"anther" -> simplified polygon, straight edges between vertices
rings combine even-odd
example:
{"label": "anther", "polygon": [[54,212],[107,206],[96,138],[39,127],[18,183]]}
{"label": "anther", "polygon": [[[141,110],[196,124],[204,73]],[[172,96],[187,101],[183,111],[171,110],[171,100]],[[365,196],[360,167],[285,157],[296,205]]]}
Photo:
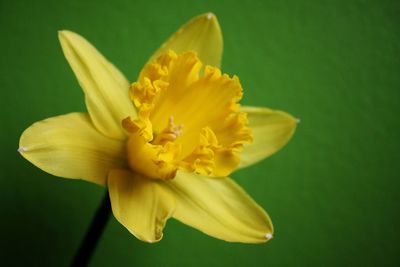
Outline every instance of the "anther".
{"label": "anther", "polygon": [[162,145],[168,142],[175,141],[182,133],[183,128],[183,124],[178,125],[175,125],[173,116],[170,116],[169,118],[167,127],[160,133],[158,134],[153,142],[153,144],[158,144]]}
{"label": "anther", "polygon": [[171,133],[175,136],[175,139],[181,135],[184,126],[185,125],[181,124],[177,126],[175,125],[173,116],[170,116],[169,119],[169,123],[168,127]]}

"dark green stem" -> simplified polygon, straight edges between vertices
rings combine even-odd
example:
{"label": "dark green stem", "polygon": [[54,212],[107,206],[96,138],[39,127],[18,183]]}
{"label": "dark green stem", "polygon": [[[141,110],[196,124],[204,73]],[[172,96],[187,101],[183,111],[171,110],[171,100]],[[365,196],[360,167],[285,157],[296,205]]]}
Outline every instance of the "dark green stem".
{"label": "dark green stem", "polygon": [[94,252],[107,223],[111,213],[111,209],[109,195],[107,190],[101,204],[98,209],[82,242],[79,249],[76,254],[74,259],[71,265],[73,267],[83,267],[88,265]]}

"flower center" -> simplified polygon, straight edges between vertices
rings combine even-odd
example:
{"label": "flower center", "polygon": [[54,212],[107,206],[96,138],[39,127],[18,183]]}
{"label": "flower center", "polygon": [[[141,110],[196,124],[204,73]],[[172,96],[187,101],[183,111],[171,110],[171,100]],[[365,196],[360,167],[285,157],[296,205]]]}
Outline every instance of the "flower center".
{"label": "flower center", "polygon": [[240,161],[239,155],[244,144],[252,141],[251,131],[247,126],[246,114],[239,111],[239,102],[242,96],[242,90],[239,80],[236,76],[232,78],[222,73],[218,68],[207,66],[202,72],[202,64],[194,52],[188,52],[178,55],[170,51],[144,67],[140,74],[138,81],[132,84],[130,91],[131,98],[138,110],[138,119],[125,118],[121,124],[129,134],[127,145],[128,161],[131,169],[149,178],[158,179],[169,179],[174,178],[178,170],[197,173],[210,176],[227,176],[236,168]]}

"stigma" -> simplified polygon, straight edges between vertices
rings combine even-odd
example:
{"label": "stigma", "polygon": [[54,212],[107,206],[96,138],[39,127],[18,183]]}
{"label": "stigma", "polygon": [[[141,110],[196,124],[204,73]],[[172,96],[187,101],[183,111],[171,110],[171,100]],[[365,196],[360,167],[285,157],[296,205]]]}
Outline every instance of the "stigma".
{"label": "stigma", "polygon": [[157,134],[153,142],[152,140],[152,143],[156,145],[164,145],[168,143],[169,142],[174,142],[182,133],[184,125],[182,124],[178,125],[175,125],[173,116],[170,116],[168,121],[168,125],[167,126],[161,133]]}

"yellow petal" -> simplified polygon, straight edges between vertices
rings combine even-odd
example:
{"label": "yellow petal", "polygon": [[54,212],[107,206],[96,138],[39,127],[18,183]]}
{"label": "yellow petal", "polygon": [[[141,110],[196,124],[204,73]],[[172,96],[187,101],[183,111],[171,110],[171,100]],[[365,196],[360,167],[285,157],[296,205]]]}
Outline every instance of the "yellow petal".
{"label": "yellow petal", "polygon": [[172,50],[178,53],[178,54],[189,51],[195,51],[204,64],[213,66],[220,67],[223,48],[223,42],[222,35],[218,21],[215,15],[211,13],[207,13],[198,16],[192,19],[184,25],[167,40],[152,56],[149,61],[156,59],[160,55]]}
{"label": "yellow petal", "polygon": [[109,62],[86,40],[78,34],[68,31],[59,31],[59,38],[63,51],[81,86],[85,94],[85,98],[87,107],[92,120],[97,129],[105,135],[109,137],[121,139],[125,137],[124,132],[121,127],[121,121],[128,116],[136,116],[136,111],[129,97],[129,83],[122,73]]}
{"label": "yellow petal", "polygon": [[253,164],[273,154],[283,147],[291,138],[296,128],[298,120],[289,114],[284,112],[265,108],[251,107],[242,107],[241,111],[247,113],[249,124],[248,126],[252,129],[253,137],[253,142],[250,144],[246,144],[241,154],[241,160],[239,168],[242,168]]}
{"label": "yellow petal", "polygon": [[173,217],[211,236],[224,240],[232,242],[255,243],[265,242],[272,236],[273,228],[271,221],[266,212],[232,180],[230,178],[212,179],[182,172],[178,172],[176,179],[165,182],[165,187],[170,188],[171,192],[175,194],[176,204],[177,205]]}
{"label": "yellow petal", "polygon": [[39,168],[51,174],[65,178],[82,179],[104,186],[108,172],[112,169],[120,168],[126,165],[125,152],[125,148],[124,143],[104,136],[95,129],[88,115],[81,113],[71,113],[69,114],[50,118],[36,123],[25,130],[20,139],[20,146],[19,151],[22,156]]}
{"label": "yellow petal", "polygon": [[166,146],[156,145],[146,142],[144,138],[137,133],[132,133],[127,143],[127,150],[129,166],[136,172],[141,174],[147,178],[156,179],[172,179],[175,175],[177,168],[173,162],[178,149],[173,142]]}
{"label": "yellow petal", "polygon": [[113,214],[121,224],[125,226],[131,233],[141,240],[152,243],[161,240],[163,235],[162,231],[168,218],[170,218],[175,206],[175,202],[173,198],[158,182],[124,170],[112,170],[108,178],[108,184]]}

